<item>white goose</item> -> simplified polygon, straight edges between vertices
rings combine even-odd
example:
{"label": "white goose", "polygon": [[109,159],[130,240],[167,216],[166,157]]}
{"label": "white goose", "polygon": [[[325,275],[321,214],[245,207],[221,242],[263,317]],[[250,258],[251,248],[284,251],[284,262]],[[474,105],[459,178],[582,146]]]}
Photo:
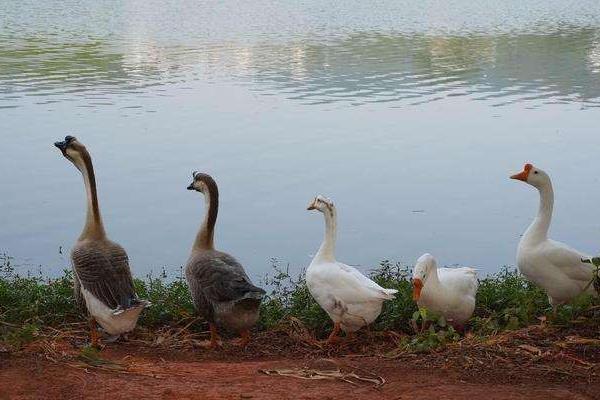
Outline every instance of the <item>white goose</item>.
{"label": "white goose", "polygon": [[326,230],[324,239],[317,253],[306,271],[306,280],[309,291],[316,301],[327,313],[334,323],[334,328],[327,341],[329,343],[334,342],[341,328],[349,335],[360,328],[373,322],[379,315],[384,301],[392,299],[397,290],[383,288],[362,274],[355,268],[342,263],[335,260],[336,227],[337,221],[335,206],[331,200],[318,195],[310,204],[307,209],[320,211],[325,215]]}
{"label": "white goose", "polygon": [[429,254],[424,254],[418,259],[413,272],[413,298],[417,303],[419,307],[423,307],[437,314],[441,315],[450,323],[459,329],[463,328],[464,324],[472,315],[475,308],[476,294],[478,288],[477,271],[473,268],[466,267],[456,268],[438,268],[435,258]]}
{"label": "white goose", "polygon": [[546,291],[551,305],[556,309],[557,305],[567,303],[585,291],[590,294],[594,293],[593,285],[589,285],[593,278],[593,267],[589,264],[583,263],[581,259],[589,259],[588,255],[575,250],[564,244],[548,238],[548,233],[551,222],[554,200],[553,188],[550,177],[543,171],[527,163],[522,171],[510,178],[523,181],[538,189],[540,196],[539,210],[537,216],[523,235],[518,246],[517,257],[518,270],[529,280]]}

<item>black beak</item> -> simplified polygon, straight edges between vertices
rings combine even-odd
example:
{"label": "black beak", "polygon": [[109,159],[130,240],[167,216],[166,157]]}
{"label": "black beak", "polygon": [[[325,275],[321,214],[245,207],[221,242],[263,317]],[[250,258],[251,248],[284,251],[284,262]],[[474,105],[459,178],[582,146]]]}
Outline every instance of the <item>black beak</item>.
{"label": "black beak", "polygon": [[187,188],[187,190],[195,190],[193,186],[193,184],[190,184]]}
{"label": "black beak", "polygon": [[63,154],[64,155],[66,151],[67,145],[66,141],[63,141],[59,142],[55,142],[54,145],[59,149],[60,149]]}

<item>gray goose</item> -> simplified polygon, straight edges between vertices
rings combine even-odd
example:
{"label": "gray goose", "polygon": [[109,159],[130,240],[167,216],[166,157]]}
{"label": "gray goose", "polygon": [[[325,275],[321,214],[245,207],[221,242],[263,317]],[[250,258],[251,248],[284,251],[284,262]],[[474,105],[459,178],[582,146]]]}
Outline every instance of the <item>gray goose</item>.
{"label": "gray goose", "polygon": [[91,344],[97,347],[99,338],[98,325],[108,334],[116,338],[121,334],[133,330],[141,312],[150,303],[137,298],[126,252],[120,245],[109,240],[106,235],[99,208],[94,171],[90,154],[84,146],[73,136],[66,136],[64,141],[56,142],[55,146],[60,149],[64,157],[71,161],[82,174],[87,195],[87,215],[83,230],[71,252],[71,259],[74,272],[75,299],[87,309],[89,316]]}
{"label": "gray goose", "polygon": [[218,186],[212,177],[203,173],[193,172],[193,182],[188,186],[187,190],[195,190],[204,194],[206,207],[205,216],[192,248],[191,254],[186,265],[186,278],[196,310],[209,322],[211,337],[210,344],[213,349],[218,345],[217,326],[239,333],[241,337],[241,346],[245,347],[250,339],[249,329],[257,322],[259,315],[259,306],[266,291],[253,285],[240,263],[231,255],[215,250],[213,239],[218,210]]}

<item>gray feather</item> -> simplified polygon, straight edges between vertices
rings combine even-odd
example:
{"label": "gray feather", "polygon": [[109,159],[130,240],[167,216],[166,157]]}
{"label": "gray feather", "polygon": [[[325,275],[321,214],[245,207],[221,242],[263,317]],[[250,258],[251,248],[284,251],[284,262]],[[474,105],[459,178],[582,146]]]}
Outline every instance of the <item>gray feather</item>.
{"label": "gray feather", "polygon": [[[133,281],[126,252],[119,244],[106,240],[101,241],[86,241],[78,243],[73,250],[71,256],[77,281],[76,286],[80,285],[107,306],[112,309],[128,309],[138,301],[134,291]],[[78,290],[76,288],[76,296],[81,297]]]}
{"label": "gray feather", "polygon": [[258,317],[258,310],[265,291],[253,285],[242,267],[236,259],[227,254],[214,250],[192,253],[186,267],[186,277],[194,303],[199,313],[203,315],[209,322],[218,322],[227,328],[235,330],[246,329],[255,323]]}

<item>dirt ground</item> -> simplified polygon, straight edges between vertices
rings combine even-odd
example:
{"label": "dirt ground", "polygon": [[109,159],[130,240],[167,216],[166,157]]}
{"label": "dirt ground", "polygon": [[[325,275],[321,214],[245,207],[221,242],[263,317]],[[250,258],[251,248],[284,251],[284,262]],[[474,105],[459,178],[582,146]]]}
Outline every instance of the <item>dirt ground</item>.
{"label": "dirt ground", "polygon": [[174,345],[175,340],[156,339],[152,342],[135,338],[108,345],[98,354],[87,355],[81,352],[81,342],[56,336],[40,340],[17,352],[0,352],[0,399],[339,399],[486,399],[600,399],[600,340],[573,335],[568,332],[554,333],[542,328],[531,328],[485,341],[466,339],[439,351],[426,354],[414,354],[397,351],[394,336],[359,337],[353,342],[330,347],[306,343],[282,333],[272,332],[261,334],[244,351],[228,341],[221,350],[210,351],[200,346]]}

